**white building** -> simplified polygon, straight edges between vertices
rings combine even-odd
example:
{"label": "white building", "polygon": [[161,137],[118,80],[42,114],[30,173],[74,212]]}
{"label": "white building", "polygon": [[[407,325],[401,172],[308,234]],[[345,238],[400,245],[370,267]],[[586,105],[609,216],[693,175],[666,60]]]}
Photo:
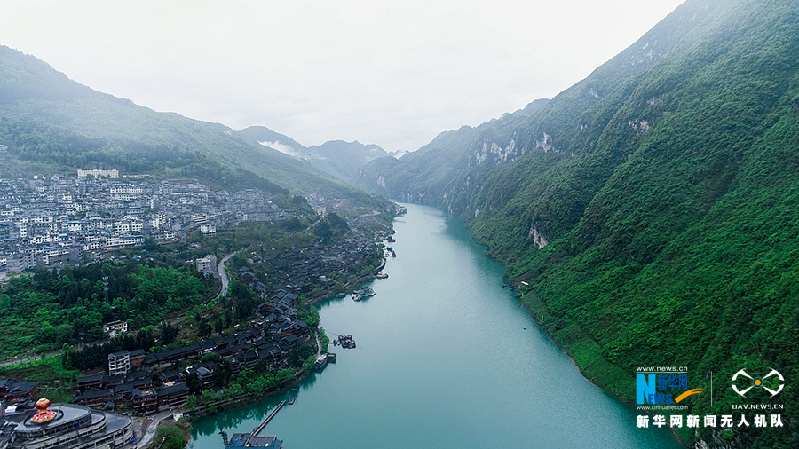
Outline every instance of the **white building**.
{"label": "white building", "polygon": [[118,351],[108,355],[108,367],[110,376],[121,374],[127,374],[130,370],[131,367],[130,362],[130,351]]}
{"label": "white building", "polygon": [[96,178],[102,177],[119,178],[119,173],[117,169],[113,169],[109,170],[98,169],[86,170],[78,169],[77,174],[78,178],[82,178],[86,177],[90,175]]}

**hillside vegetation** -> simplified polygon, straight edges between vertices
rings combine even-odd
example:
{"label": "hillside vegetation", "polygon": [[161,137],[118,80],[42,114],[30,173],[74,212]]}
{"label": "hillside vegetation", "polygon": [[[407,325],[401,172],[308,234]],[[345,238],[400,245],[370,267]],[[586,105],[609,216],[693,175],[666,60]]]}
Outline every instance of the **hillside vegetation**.
{"label": "hillside vegetation", "polygon": [[586,376],[634,404],[637,366],[689,366],[691,388],[710,390],[710,371],[716,376],[711,407],[709,393],[689,399],[692,414],[731,414],[731,405],[748,403],[729,388],[730,376],[742,368],[766,374],[772,366],[786,377],[785,389],[770,402],[784,404],[783,429],[736,428],[726,433],[703,428],[696,435],[683,429],[679,435],[688,442],[701,439],[712,446],[754,447],[798,447],[799,361],[799,220],[796,213],[799,197],[799,10],[796,0],[688,0],[638,41],[586,78],[529,114],[515,113],[474,128],[443,133],[426,147],[399,160],[376,160],[362,170],[360,184],[398,199],[440,206],[464,219],[492,256],[508,263],[508,275],[541,325],[573,355]]}
{"label": "hillside vegetation", "polygon": [[297,192],[318,192],[331,197],[349,198],[360,196],[358,192],[302,161],[265,146],[252,144],[237,136],[233,130],[221,124],[197,121],[172,113],[159,113],[130,101],[95,91],[71,80],[42,61],[33,57],[0,45],[0,145],[7,146],[0,176],[25,176],[29,174],[74,173],[76,168],[117,167],[128,173],[181,177],[198,177],[209,184],[236,185],[243,187],[271,186],[268,190],[278,190],[275,185]]}
{"label": "hillside vegetation", "polygon": [[346,182],[352,182],[357,175],[359,169],[363,168],[367,163],[377,158],[388,156],[384,149],[376,145],[364,145],[357,141],[347,142],[340,140],[332,140],[318,146],[307,147],[286,136],[261,126],[253,126],[235,132],[235,135],[254,145],[278,147],[285,153],[307,161],[314,167],[334,177]]}

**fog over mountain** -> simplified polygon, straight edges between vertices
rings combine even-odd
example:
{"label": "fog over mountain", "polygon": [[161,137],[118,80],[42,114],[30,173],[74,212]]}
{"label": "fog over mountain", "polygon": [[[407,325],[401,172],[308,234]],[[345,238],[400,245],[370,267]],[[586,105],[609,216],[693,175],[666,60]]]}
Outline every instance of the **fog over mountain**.
{"label": "fog over mountain", "polygon": [[335,139],[377,144],[388,151],[416,150],[443,130],[476,124],[522,107],[534,98],[551,98],[623,49],[678,5],[683,0],[573,0],[524,2],[505,0],[490,2],[427,2],[416,0],[310,2],[206,1],[199,5],[188,0],[123,2],[44,0],[33,2],[4,2],[0,21],[0,44],[36,56],[80,83],[160,112],[174,112],[200,121],[221,123],[236,130],[258,125],[279,131],[311,147]]}

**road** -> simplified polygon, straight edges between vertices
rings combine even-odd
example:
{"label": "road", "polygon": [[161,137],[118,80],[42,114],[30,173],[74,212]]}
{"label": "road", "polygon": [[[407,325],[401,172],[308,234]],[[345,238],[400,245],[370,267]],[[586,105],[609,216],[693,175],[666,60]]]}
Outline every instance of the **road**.
{"label": "road", "polygon": [[[28,362],[59,355],[64,352],[60,350],[34,354],[27,356],[10,359],[0,362],[0,367],[7,367]],[[104,340],[90,343],[78,343],[74,346],[76,350],[80,350],[86,347],[93,346],[106,343],[111,340]]]}
{"label": "road", "polygon": [[218,266],[218,272],[220,276],[222,281],[222,286],[218,298],[224,296],[227,292],[229,281],[225,268],[225,263],[236,253],[225,256],[219,263]]}
{"label": "road", "polygon": [[52,357],[60,354],[62,351],[52,351],[38,355],[26,356],[26,357],[10,359],[2,362],[0,362],[0,367],[7,367],[27,362],[36,360],[47,357]]}
{"label": "road", "polygon": [[150,420],[150,421],[143,436],[141,435],[137,435],[137,441],[135,444],[135,448],[141,448],[150,443],[153,439],[158,426],[162,420],[172,417],[173,413],[182,413],[182,410],[176,410],[172,411],[167,411],[158,413],[147,417],[142,421]]}

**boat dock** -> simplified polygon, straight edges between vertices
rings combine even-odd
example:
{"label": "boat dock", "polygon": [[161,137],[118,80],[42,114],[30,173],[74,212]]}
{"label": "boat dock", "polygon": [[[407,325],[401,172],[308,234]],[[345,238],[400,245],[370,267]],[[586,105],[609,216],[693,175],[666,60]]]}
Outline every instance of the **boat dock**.
{"label": "boat dock", "polygon": [[317,358],[313,366],[314,369],[321,369],[325,367],[327,365],[328,361],[328,354],[326,353],[321,353]]}
{"label": "boat dock", "polygon": [[250,438],[256,437],[258,434],[274,417],[286,403],[286,400],[283,400],[269,414],[260,425],[253,430],[250,436]]}

